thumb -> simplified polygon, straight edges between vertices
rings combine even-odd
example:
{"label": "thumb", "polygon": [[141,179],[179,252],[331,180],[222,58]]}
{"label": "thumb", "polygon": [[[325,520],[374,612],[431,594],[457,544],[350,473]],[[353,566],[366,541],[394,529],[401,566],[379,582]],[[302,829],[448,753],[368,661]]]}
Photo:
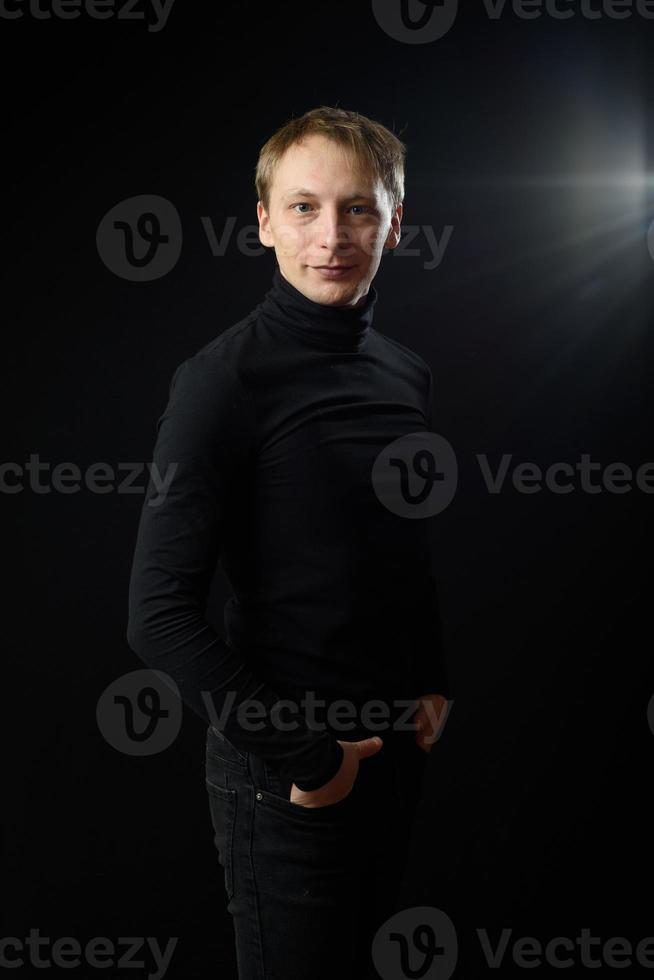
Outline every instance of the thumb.
{"label": "thumb", "polygon": [[364,758],[369,757],[377,753],[383,747],[383,740],[378,736],[371,737],[361,740],[355,743],[359,749],[360,758]]}

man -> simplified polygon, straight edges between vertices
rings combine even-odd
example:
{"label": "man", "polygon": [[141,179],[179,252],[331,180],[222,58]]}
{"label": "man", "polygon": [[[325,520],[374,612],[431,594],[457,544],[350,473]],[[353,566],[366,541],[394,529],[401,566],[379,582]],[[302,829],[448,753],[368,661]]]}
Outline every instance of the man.
{"label": "man", "polygon": [[[161,472],[174,463],[175,473],[163,503],[144,504],[130,582],[128,642],[147,664],[171,676],[185,702],[208,723],[206,772],[212,820],[235,930],[239,978],[250,980],[362,976],[371,969],[370,940],[397,899],[425,755],[431,748],[449,691],[440,649],[438,610],[425,523],[400,516],[385,505],[374,487],[373,464],[388,443],[428,428],[431,410],[431,371],[421,357],[371,327],[378,295],[372,284],[384,251],[400,242],[405,147],[388,129],[358,113],[323,106],[285,124],[261,149],[256,174],[260,238],[277,256],[272,287],[254,310],[181,364],[173,376],[168,404],[159,420],[154,460]],[[226,642],[209,623],[206,606],[211,579],[219,558],[235,592],[224,609]],[[416,709],[409,735],[398,723],[408,705]],[[311,722],[306,715],[307,691],[313,697]],[[372,701],[387,712],[365,711]]]}

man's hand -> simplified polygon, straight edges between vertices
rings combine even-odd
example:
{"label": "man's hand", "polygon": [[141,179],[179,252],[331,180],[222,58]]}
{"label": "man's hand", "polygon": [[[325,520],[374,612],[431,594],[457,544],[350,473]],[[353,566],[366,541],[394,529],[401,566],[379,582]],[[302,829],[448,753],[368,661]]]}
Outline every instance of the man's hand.
{"label": "man's hand", "polygon": [[418,707],[412,721],[416,728],[415,739],[417,743],[425,752],[429,753],[433,744],[437,739],[445,722],[447,714],[446,708],[447,699],[441,695],[431,693],[417,699]]}
{"label": "man's hand", "polygon": [[293,783],[291,789],[290,802],[310,808],[315,808],[338,802],[346,797],[352,789],[358,774],[360,760],[375,754],[380,750],[383,744],[382,740],[378,735],[358,741],[350,742],[338,740],[344,751],[342,763],[337,773],[326,784],[314,790],[308,791],[302,791]]}

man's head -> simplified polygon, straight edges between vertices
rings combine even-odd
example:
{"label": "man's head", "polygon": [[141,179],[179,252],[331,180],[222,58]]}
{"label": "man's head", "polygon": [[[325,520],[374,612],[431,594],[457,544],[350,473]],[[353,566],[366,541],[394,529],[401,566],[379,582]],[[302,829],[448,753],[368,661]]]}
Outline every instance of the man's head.
{"label": "man's head", "polygon": [[[398,245],[403,207],[405,145],[385,127],[357,113],[338,108],[320,107],[286,123],[261,147],[255,181],[258,198],[259,237],[263,245],[274,248],[282,276],[307,297],[325,305],[354,306],[363,301],[379,266],[384,248],[391,249]],[[335,278],[320,270],[328,266],[350,267]]]}

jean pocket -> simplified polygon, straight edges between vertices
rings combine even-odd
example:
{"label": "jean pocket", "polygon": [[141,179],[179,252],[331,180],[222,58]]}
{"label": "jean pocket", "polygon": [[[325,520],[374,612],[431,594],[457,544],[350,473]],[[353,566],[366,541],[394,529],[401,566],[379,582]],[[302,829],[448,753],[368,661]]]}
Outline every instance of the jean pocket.
{"label": "jean pocket", "polygon": [[218,853],[219,861],[224,870],[225,889],[229,900],[234,896],[234,833],[236,813],[236,790],[217,785],[205,778],[206,787],[208,792],[210,813],[214,832],[214,843]]}
{"label": "jean pocket", "polygon": [[275,795],[269,791],[262,791],[262,800],[277,809],[285,812],[312,820],[328,819],[332,817],[336,817],[348,811],[351,803],[352,790],[347,796],[336,802],[315,807],[310,807],[294,802],[282,796]]}
{"label": "jean pocket", "polygon": [[291,801],[290,796],[292,780],[283,778],[266,766],[266,787],[261,791],[260,800],[278,810],[310,819],[316,819],[334,817],[346,812],[353,801],[356,782],[348,794],[336,802],[316,807],[309,807]]}
{"label": "jean pocket", "polygon": [[248,768],[248,755],[240,750],[217,729],[210,725],[207,731],[206,749],[207,755],[212,757],[221,763],[238,772],[246,772]]}

